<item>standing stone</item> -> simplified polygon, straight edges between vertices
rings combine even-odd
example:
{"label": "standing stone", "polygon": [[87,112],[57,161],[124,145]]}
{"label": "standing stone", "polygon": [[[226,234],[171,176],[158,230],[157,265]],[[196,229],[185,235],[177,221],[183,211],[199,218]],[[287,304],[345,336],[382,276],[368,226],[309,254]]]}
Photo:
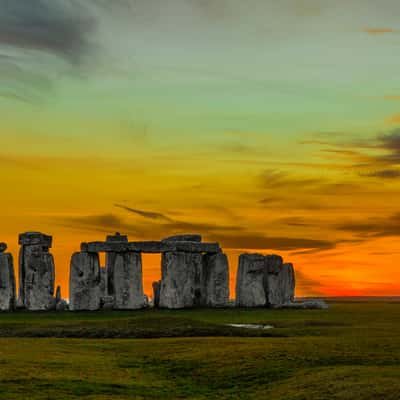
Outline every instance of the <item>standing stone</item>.
{"label": "standing stone", "polygon": [[7,248],[7,244],[2,242],[0,244],[0,253],[6,252],[5,251]]}
{"label": "standing stone", "polygon": [[267,300],[264,286],[265,282],[264,276],[265,274],[265,256],[258,254],[242,254],[239,258],[239,265],[237,274],[236,289],[236,305],[240,307],[258,307],[265,306]]}
{"label": "standing stone", "polygon": [[283,260],[281,256],[276,255],[268,255],[265,257],[266,263],[266,267],[264,279],[264,285],[267,298],[267,305],[273,306],[277,306],[283,303],[282,273]]}
{"label": "standing stone", "polygon": [[156,281],[152,283],[153,291],[153,304],[155,308],[159,307],[160,299],[160,293],[161,285],[161,281]]}
{"label": "standing stone", "polygon": [[70,293],[70,310],[74,311],[83,310],[98,310],[100,307],[101,297],[100,282],[101,284],[99,257],[100,256],[96,253],[77,252],[79,253],[74,253],[71,259],[70,276],[70,285],[69,289]]}
{"label": "standing stone", "polygon": [[[114,289],[114,284],[113,279],[114,275],[113,268],[114,270],[115,261],[117,253],[115,252],[106,252],[106,282],[105,286],[107,293],[104,295],[115,296]],[[106,243],[128,243],[128,238],[126,235],[122,235],[118,232],[114,235],[109,235],[106,239]]]}
{"label": "standing stone", "polygon": [[166,252],[162,254],[162,276],[160,294],[160,307],[165,308],[176,309],[188,307],[192,307],[200,303],[201,299],[199,270],[200,272],[202,268],[202,253],[174,252]]}
{"label": "standing stone", "polygon": [[286,304],[294,302],[295,288],[295,275],[294,268],[292,263],[285,263],[282,267],[282,281],[283,295],[282,293],[283,300],[283,304]]}
{"label": "standing stone", "polygon": [[229,301],[229,268],[227,256],[223,253],[217,253],[215,254],[205,254],[203,258],[203,302],[202,300],[203,305],[211,307],[223,307],[228,305]]}
{"label": "standing stone", "polygon": [[114,262],[112,270],[112,291],[114,295],[114,309],[139,309],[145,307],[145,303],[142,278],[142,263],[141,254],[136,252],[127,252],[123,253],[115,253]]}
{"label": "standing stone", "polygon": [[[15,307],[15,280],[13,263],[13,259],[11,254],[0,253],[0,311],[12,311]],[[4,250],[6,249],[6,245]]]}
{"label": "standing stone", "polygon": [[38,232],[28,232],[20,235],[19,242],[21,246],[19,264],[19,301],[26,309],[35,311],[42,310],[50,310],[55,308],[54,290],[55,270],[53,256],[48,252],[52,244],[52,237]]}

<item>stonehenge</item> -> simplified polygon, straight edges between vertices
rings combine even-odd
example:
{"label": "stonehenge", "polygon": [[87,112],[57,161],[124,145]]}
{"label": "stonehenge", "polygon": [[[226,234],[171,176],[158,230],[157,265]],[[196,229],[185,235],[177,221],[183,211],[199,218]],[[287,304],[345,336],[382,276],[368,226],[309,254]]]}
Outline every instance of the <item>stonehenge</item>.
{"label": "stonehenge", "polygon": [[239,258],[239,264],[236,283],[236,305],[240,307],[281,307],[294,301],[295,281],[294,269],[291,263],[283,263],[282,257],[278,255],[242,254]]}
{"label": "stonehenge", "polygon": [[21,245],[19,257],[19,305],[29,310],[38,311],[50,310],[55,308],[54,288],[55,276],[55,269],[53,256],[48,252],[52,245],[52,237],[38,232],[27,232],[19,235],[19,244]]}
{"label": "stonehenge", "polygon": [[[60,285],[54,292],[55,278],[55,267],[53,257],[49,250],[52,246],[52,237],[39,232],[27,232],[19,235],[19,244],[18,299],[16,295],[16,286],[12,254],[5,253],[8,246],[4,243],[0,243],[0,311],[9,311],[19,308],[31,311],[66,310],[74,311],[119,310],[134,310],[149,307],[149,302],[143,288],[142,253],[161,253],[161,279],[153,283],[153,306],[157,308],[176,309],[199,307],[227,307],[233,305],[230,301],[230,275],[228,257],[222,250],[219,243],[203,242],[200,234],[182,234],[168,237],[159,241],[129,241],[127,236],[118,233],[107,236],[105,241],[87,242],[81,243],[80,250],[72,255],[70,264],[69,283],[69,300],[62,299]],[[310,306],[294,302],[295,280],[295,272],[292,263],[284,263],[281,256],[273,254],[268,255],[244,253],[240,255],[236,279],[236,296],[234,305],[238,307],[299,308],[317,308],[314,303]],[[100,265],[100,253],[105,253],[105,265]]]}
{"label": "stonehenge", "polygon": [[8,246],[4,243],[0,243],[0,311],[12,311],[15,307],[15,282],[13,262],[13,258],[11,254],[5,252]]}

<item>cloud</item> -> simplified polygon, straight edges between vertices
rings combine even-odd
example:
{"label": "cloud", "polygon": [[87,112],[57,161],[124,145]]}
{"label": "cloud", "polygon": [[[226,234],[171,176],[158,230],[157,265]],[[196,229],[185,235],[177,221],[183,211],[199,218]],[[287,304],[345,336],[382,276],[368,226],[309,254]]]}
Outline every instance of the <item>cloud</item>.
{"label": "cloud", "polygon": [[364,32],[371,35],[381,35],[389,33],[393,33],[397,32],[397,30],[390,28],[364,28],[363,31]]}
{"label": "cloud", "polygon": [[317,251],[327,250],[335,247],[336,243],[331,241],[293,237],[269,237],[253,233],[245,233],[238,235],[230,235],[226,234],[214,235],[208,235],[211,239],[220,242],[223,247],[234,249],[270,250],[292,251],[293,250],[310,249]]}
{"label": "cloud", "polygon": [[386,100],[395,101],[400,101],[400,95],[388,95],[384,96],[385,101]]}
{"label": "cloud", "polygon": [[360,176],[369,177],[391,179],[399,178],[400,176],[400,170],[389,169],[385,169],[383,170],[379,170],[371,172],[365,173],[360,173]]}
{"label": "cloud", "polygon": [[112,214],[102,214],[98,215],[92,215],[64,218],[66,217],[52,218],[52,222],[56,222],[58,225],[69,228],[83,230],[98,232],[109,234],[112,232],[119,231],[132,235],[141,235],[142,233],[138,227],[127,223],[118,217]]}
{"label": "cloud", "polygon": [[42,0],[28,1],[0,0],[0,46],[9,46],[17,48],[47,52],[62,57],[72,63],[77,63],[87,51],[89,46],[88,35],[94,28],[94,20],[89,15],[84,7],[71,0]]}
{"label": "cloud", "polygon": [[145,218],[152,219],[159,219],[171,222],[173,222],[173,220],[167,216],[161,213],[150,211],[146,211],[129,207],[122,205],[118,204],[114,204],[115,207],[123,209],[127,211],[143,217]]}
{"label": "cloud", "polygon": [[315,178],[309,178],[293,177],[289,174],[283,171],[275,170],[268,169],[263,171],[260,176],[261,186],[264,188],[275,188],[290,187],[300,185],[303,187],[318,184],[320,183],[320,180]]}
{"label": "cloud", "polygon": [[387,124],[400,124],[400,114],[395,114],[393,115],[388,117],[385,121]]}
{"label": "cloud", "polygon": [[340,230],[347,231],[358,234],[361,237],[366,239],[370,238],[374,238],[396,236],[400,236],[400,212],[385,218],[370,218],[366,220],[362,221],[352,221],[337,225],[336,228]]}

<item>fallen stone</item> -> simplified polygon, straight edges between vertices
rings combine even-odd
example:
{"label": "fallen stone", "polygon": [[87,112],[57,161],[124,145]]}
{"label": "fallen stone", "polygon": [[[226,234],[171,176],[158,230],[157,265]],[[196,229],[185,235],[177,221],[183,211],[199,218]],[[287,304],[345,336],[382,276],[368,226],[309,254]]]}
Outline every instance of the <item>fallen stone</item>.
{"label": "fallen stone", "polygon": [[311,300],[306,300],[302,302],[292,302],[283,304],[280,308],[299,309],[328,309],[329,305],[323,300],[319,299],[313,299]]}
{"label": "fallen stone", "polygon": [[153,306],[157,308],[158,306],[159,308],[160,297],[161,281],[156,281],[152,283],[153,291]]}
{"label": "fallen stone", "polygon": [[11,254],[0,253],[0,311],[12,311],[15,307],[15,280],[13,263],[13,259]]}
{"label": "fallen stone", "polygon": [[180,252],[166,252],[162,254],[162,274],[159,307],[164,308],[175,309],[192,307],[201,302],[201,294],[196,290],[199,285],[197,281],[202,265],[202,255],[199,253],[191,253],[179,251]]}
{"label": "fallen stone", "polygon": [[144,297],[142,277],[142,263],[141,254],[136,252],[128,252],[124,253],[117,253],[114,260],[114,264],[112,269],[113,273],[113,288],[112,292],[114,296],[114,309],[125,309],[130,310],[144,308]]}
{"label": "fallen stone", "polygon": [[218,243],[205,243],[193,242],[165,241],[161,242],[153,241],[149,241],[145,242],[130,242],[126,243],[122,242],[99,242],[81,243],[81,252],[94,252],[92,253],[105,252],[117,253],[130,252],[156,253],[175,252],[206,253],[217,253],[221,251],[221,249]]}
{"label": "fallen stone", "polygon": [[70,276],[70,310],[74,311],[83,310],[94,311],[100,308],[101,297],[100,284],[101,283],[99,257],[97,253],[93,253],[77,252],[79,253],[74,253],[71,259]]}
{"label": "fallen stone", "polygon": [[217,253],[215,254],[207,254],[203,256],[203,266],[202,305],[213,307],[226,307],[229,303],[229,272],[228,257],[223,253]]}
{"label": "fallen stone", "polygon": [[266,267],[266,260],[264,256],[260,254],[243,254],[239,256],[239,264],[236,283],[236,305],[240,307],[261,307],[266,305],[267,298],[264,286],[264,278]]}
{"label": "fallen stone", "polygon": [[0,253],[6,252],[5,251],[7,248],[7,244],[5,243],[0,243]]}
{"label": "fallen stone", "polygon": [[181,241],[187,242],[185,241],[192,242],[201,242],[202,240],[202,236],[197,234],[184,234],[182,235],[177,235],[165,238],[166,239],[162,239],[162,242],[173,242],[178,241],[183,242]]}
{"label": "fallen stone", "polygon": [[39,239],[43,241],[39,244],[25,244],[20,248],[19,271],[20,292],[19,292],[21,301],[25,308],[32,311],[38,311],[51,310],[55,308],[54,288],[55,274],[55,269],[53,256],[47,251],[51,243],[51,237],[37,233],[32,233],[32,241],[28,241],[30,233],[20,235],[20,243],[38,243]]}

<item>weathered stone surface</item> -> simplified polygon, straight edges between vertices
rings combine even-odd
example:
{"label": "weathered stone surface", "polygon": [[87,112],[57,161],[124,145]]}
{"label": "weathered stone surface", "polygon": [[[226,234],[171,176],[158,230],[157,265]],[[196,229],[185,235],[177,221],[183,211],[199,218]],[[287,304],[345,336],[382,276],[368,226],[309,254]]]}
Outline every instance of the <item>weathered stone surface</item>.
{"label": "weathered stone surface", "polygon": [[281,286],[282,282],[282,270],[283,260],[281,256],[275,255],[265,255],[266,269],[264,279],[264,286],[267,300],[265,304],[273,306],[276,305],[283,304],[283,291]]}
{"label": "weathered stone surface", "polygon": [[1,253],[0,256],[0,311],[12,311],[15,307],[15,280],[13,263],[13,259],[11,254],[7,254]]}
{"label": "weathered stone surface", "polygon": [[266,260],[264,256],[259,254],[242,254],[239,258],[239,265],[237,274],[236,289],[236,305],[240,307],[258,307],[265,306],[267,300],[264,286],[266,265]]}
{"label": "weathered stone surface", "polygon": [[125,253],[117,253],[115,256],[113,268],[113,288],[112,292],[114,296],[114,309],[139,309],[145,307],[142,277],[142,263],[141,254],[136,252],[127,252]]}
{"label": "weathered stone surface", "polygon": [[156,281],[152,283],[153,291],[153,303],[154,307],[159,307],[160,297],[161,281]]}
{"label": "weathered stone surface", "polygon": [[[34,311],[50,310],[55,308],[54,288],[55,272],[54,261],[53,257],[48,251],[49,245],[51,245],[51,237],[37,233],[28,233],[20,236],[20,243],[38,243],[39,239],[43,241],[39,244],[26,244],[22,246],[20,250],[19,267],[19,289],[20,301],[26,309]],[[29,242],[28,238],[33,239]]]}
{"label": "weathered stone surface", "polygon": [[107,271],[106,267],[100,267],[100,288],[101,296],[107,296],[108,294],[108,286]]}
{"label": "weathered stone surface", "polygon": [[281,308],[300,309],[327,309],[330,307],[329,306],[324,300],[320,299],[309,299],[311,300],[306,300],[302,302],[292,302],[283,304]]}
{"label": "weathered stone surface", "polygon": [[114,307],[114,297],[112,296],[102,296],[101,299],[101,308],[105,310],[112,310]]}
{"label": "weathered stone surface", "polygon": [[194,242],[164,241],[160,242],[156,241],[148,241],[144,242],[130,242],[126,243],[122,242],[99,242],[81,243],[81,252],[95,252],[93,253],[104,252],[118,253],[129,252],[157,253],[174,252],[206,253],[217,253],[221,251],[221,249],[218,243],[204,243]]}
{"label": "weathered stone surface", "polygon": [[61,287],[59,286],[57,286],[55,300],[56,306],[55,304],[55,309],[58,311],[64,311],[68,309],[68,305],[66,301],[61,297]]}
{"label": "weathered stone surface", "polygon": [[41,245],[45,247],[50,248],[52,247],[52,237],[48,235],[38,232],[27,232],[19,235],[19,244],[23,246],[37,245]]}
{"label": "weathered stone surface", "polygon": [[202,240],[202,236],[197,234],[183,234],[181,235],[177,235],[169,237],[166,238],[161,241],[164,242],[174,242],[178,241],[183,242],[181,241],[187,242],[185,241],[194,242],[201,242]]}
{"label": "weathered stone surface", "polygon": [[118,232],[117,232],[113,235],[108,235],[106,239],[107,242],[123,242],[127,243],[128,242],[128,238],[126,235],[122,235]]}
{"label": "weathered stone surface", "polygon": [[267,304],[273,307],[278,307],[286,303],[292,302],[294,300],[295,278],[293,266],[291,263],[283,264],[283,259],[279,256],[274,255],[270,256],[267,256],[267,272],[268,270],[266,291],[267,295]]}
{"label": "weathered stone surface", "polygon": [[227,256],[223,253],[218,253],[214,254],[207,254],[203,256],[203,274],[202,297],[202,304],[211,307],[223,307],[229,305],[229,268]]}
{"label": "weathered stone surface", "polygon": [[202,255],[199,253],[175,252],[167,252],[162,254],[162,275],[159,306],[163,308],[169,308],[174,309],[192,307],[201,302],[201,293],[198,289],[200,286],[199,272],[202,268]]}
{"label": "weathered stone surface", "polygon": [[295,285],[296,285],[294,268],[292,263],[284,263],[282,267],[282,283],[283,293],[282,295],[283,299],[283,303],[293,302],[294,301],[295,289]]}
{"label": "weathered stone surface", "polygon": [[71,259],[70,276],[70,310],[74,311],[83,310],[97,310],[100,308],[101,296],[100,285],[101,281],[100,270],[99,257],[97,253],[77,252],[79,253],[74,253]]}
{"label": "weathered stone surface", "polygon": [[6,243],[2,243],[1,241],[0,246],[0,253],[6,252],[4,251],[7,249],[7,245]]}

